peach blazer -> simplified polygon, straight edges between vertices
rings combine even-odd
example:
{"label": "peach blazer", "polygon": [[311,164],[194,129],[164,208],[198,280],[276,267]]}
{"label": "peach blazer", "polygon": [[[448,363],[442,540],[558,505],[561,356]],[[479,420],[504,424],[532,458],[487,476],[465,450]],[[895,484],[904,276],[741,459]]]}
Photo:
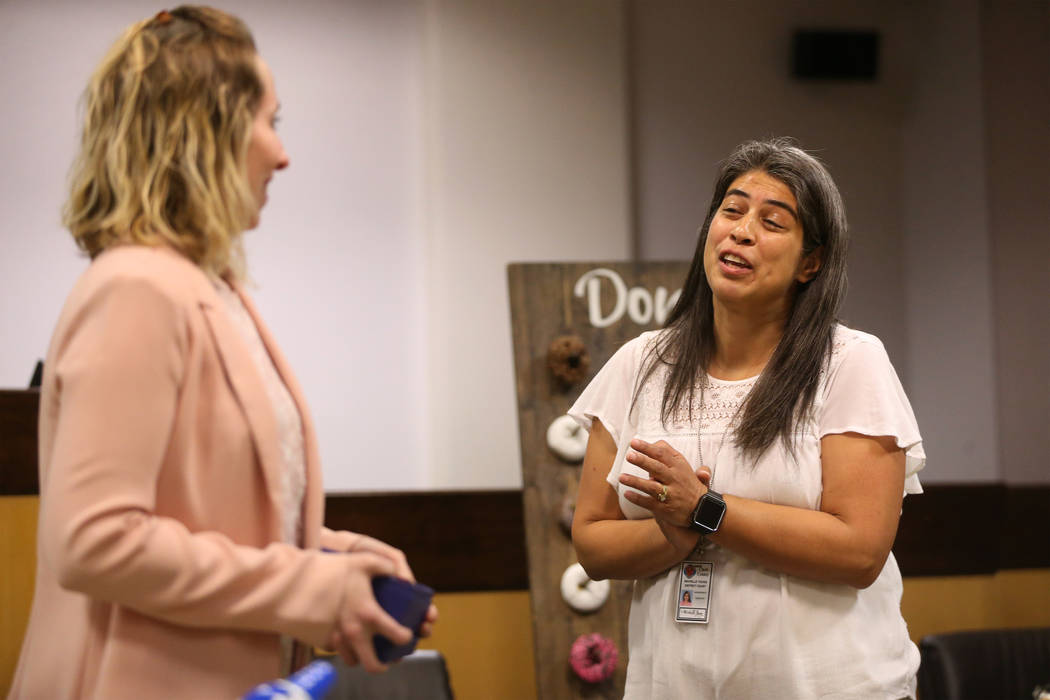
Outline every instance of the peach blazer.
{"label": "peach blazer", "polygon": [[276,420],[260,375],[209,279],[200,268],[170,249],[127,245],[100,254],[76,283],[59,318],[45,364],[39,428],[41,502],[35,596],[10,699],[142,700],[146,698],[232,700],[279,673],[279,634],[287,634],[313,645],[326,645],[340,607],[349,558],[317,551],[320,546],[345,552],[352,536],[322,528],[324,499],[316,438],[299,386],[251,302],[238,288],[278,371],[303,415],[307,484],[303,514],[304,549],[281,543],[281,461]]}

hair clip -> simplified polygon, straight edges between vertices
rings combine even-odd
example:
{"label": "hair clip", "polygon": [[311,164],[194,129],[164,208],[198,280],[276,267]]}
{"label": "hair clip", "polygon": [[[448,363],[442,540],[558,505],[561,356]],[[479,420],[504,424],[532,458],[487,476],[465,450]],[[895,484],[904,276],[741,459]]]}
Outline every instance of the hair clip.
{"label": "hair clip", "polygon": [[173,20],[173,15],[165,9],[160,11],[153,19],[154,24],[163,25]]}

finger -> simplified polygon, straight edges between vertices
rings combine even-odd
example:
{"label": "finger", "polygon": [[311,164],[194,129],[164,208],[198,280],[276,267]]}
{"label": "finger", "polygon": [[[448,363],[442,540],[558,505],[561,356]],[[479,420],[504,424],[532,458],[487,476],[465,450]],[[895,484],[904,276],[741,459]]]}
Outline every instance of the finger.
{"label": "finger", "polygon": [[641,454],[652,457],[656,457],[658,450],[655,443],[651,443],[636,437],[630,441],[630,447]]}
{"label": "finger", "polygon": [[662,457],[672,454],[676,452],[666,441],[662,440],[652,443],[646,441],[636,437],[631,441],[630,446],[639,452],[663,462]]}
{"label": "finger", "polygon": [[413,583],[416,583],[416,579],[412,570],[409,565],[405,556],[400,550],[396,550],[400,556],[396,563],[397,575]]}
{"label": "finger", "polygon": [[372,577],[381,575],[392,576],[396,576],[396,567],[394,561],[387,557],[371,551],[363,550],[353,552],[347,555],[360,570]]}
{"label": "finger", "polygon": [[335,626],[332,630],[326,643],[322,648],[326,651],[334,653],[338,653],[337,647],[340,641],[338,626]]}
{"label": "finger", "polygon": [[408,643],[413,639],[413,634],[412,630],[400,624],[384,610],[376,604],[375,608],[370,611],[368,616],[375,633],[382,635],[396,645],[403,645]]}
{"label": "finger", "polygon": [[423,621],[420,624],[417,634],[421,637],[428,637],[432,635],[433,627],[438,618],[438,608],[432,603],[428,608]]}
{"label": "finger", "polygon": [[[655,498],[663,491],[663,484],[657,481],[645,479],[632,475],[626,474],[622,474],[619,478],[621,484],[640,491],[648,497]],[[625,492],[625,496],[630,493],[632,492]]]}
{"label": "finger", "polygon": [[[646,448],[640,450],[628,451],[626,458],[632,463],[642,467],[651,473],[661,473],[659,470],[665,470],[661,474],[668,474],[673,473],[683,468],[692,472],[692,467],[680,453],[664,441],[653,444],[644,443]],[[651,468],[657,464],[657,469]]]}
{"label": "finger", "polygon": [[667,467],[665,464],[641,452],[629,450],[626,455],[626,460],[631,463],[646,471],[655,477],[655,475],[666,473]]}
{"label": "finger", "polygon": [[347,640],[347,646],[350,647],[350,652],[356,657],[363,668],[370,673],[378,673],[386,670],[387,666],[379,661],[374,648],[374,642],[371,635],[362,635],[359,633]]}
{"label": "finger", "polygon": [[374,636],[379,633],[396,645],[402,645],[411,640],[412,636],[410,631],[400,625],[375,603],[363,609],[359,617],[345,622],[342,626],[342,636],[351,652],[359,661],[361,666],[370,673],[378,673],[386,670],[388,666],[378,659],[374,645]]}
{"label": "finger", "polygon": [[408,564],[407,559],[402,551],[396,548],[384,544],[385,550],[384,554],[394,563],[394,575],[398,577],[409,581],[415,584],[416,580],[412,571]]}
{"label": "finger", "polygon": [[[663,491],[665,485],[655,482],[642,479],[629,475],[620,475],[620,483],[632,488],[623,491],[624,498],[631,502],[652,512],[656,518],[672,519],[678,526],[684,523],[695,506],[696,500],[691,492],[683,485],[668,487],[665,500],[661,500],[659,496]],[[695,487],[698,492],[701,487]]]}
{"label": "finger", "polygon": [[335,633],[331,646],[333,651],[338,654],[341,659],[349,666],[354,666],[359,664],[360,662],[356,654],[350,646],[346,639],[341,634]]}
{"label": "finger", "polygon": [[[653,443],[649,443],[640,440],[637,450],[669,468],[674,468],[679,462],[691,470],[692,469],[685,457],[676,449],[664,440]],[[634,447],[633,440],[630,446]]]}
{"label": "finger", "polygon": [[701,466],[696,469],[696,475],[699,480],[707,486],[709,486],[711,478],[711,472],[709,468],[705,466]]}
{"label": "finger", "polygon": [[416,580],[412,571],[408,564],[407,559],[402,551],[386,543],[372,537],[364,537],[355,545],[354,552],[371,552],[390,559],[395,564],[394,575],[414,583]]}
{"label": "finger", "polygon": [[661,505],[658,500],[646,494],[635,491],[624,491],[623,494],[625,499],[639,506],[651,511],[655,511]]}

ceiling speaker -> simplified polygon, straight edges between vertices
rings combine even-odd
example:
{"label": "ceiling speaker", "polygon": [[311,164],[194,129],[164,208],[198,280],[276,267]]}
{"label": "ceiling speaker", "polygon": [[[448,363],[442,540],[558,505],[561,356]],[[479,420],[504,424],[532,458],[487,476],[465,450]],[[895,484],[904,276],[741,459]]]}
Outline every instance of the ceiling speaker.
{"label": "ceiling speaker", "polygon": [[879,41],[878,33],[871,31],[797,30],[794,35],[792,72],[795,78],[810,80],[828,80],[873,81],[877,78]]}

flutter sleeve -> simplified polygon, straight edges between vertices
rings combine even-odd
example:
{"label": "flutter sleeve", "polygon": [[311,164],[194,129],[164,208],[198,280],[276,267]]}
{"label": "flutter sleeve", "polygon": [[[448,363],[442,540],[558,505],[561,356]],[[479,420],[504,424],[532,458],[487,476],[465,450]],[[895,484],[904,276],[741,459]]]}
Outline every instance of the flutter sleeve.
{"label": "flutter sleeve", "polygon": [[852,340],[843,350],[838,362],[831,367],[822,406],[818,416],[819,436],[852,432],[870,436],[891,436],[906,454],[905,493],[916,494],[923,492],[917,474],[925,465],[925,455],[920,434],[913,410],[882,343],[873,336],[862,334]]}
{"label": "flutter sleeve", "polygon": [[571,408],[568,413],[589,432],[594,419],[598,419],[610,434],[617,446],[617,455],[607,480],[615,489],[622,465],[627,443],[636,432],[631,419],[632,402],[639,370],[646,348],[654,333],[649,331],[624,344],[609,360],[591,381]]}

